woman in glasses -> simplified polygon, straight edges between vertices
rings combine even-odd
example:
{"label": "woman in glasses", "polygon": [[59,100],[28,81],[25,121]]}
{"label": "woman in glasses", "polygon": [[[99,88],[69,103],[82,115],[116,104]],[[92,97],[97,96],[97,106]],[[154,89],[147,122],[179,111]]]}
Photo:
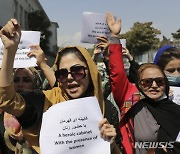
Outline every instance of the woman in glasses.
{"label": "woman in glasses", "polygon": [[15,91],[17,92],[21,92],[29,90],[40,89],[41,89],[42,80],[40,75],[38,71],[33,67],[29,67],[31,68],[21,68],[15,69],[14,74],[14,81]]}
{"label": "woman in glasses", "polygon": [[[111,13],[106,13],[106,19],[107,23],[111,32],[110,42],[109,49],[109,54],[107,54],[109,57],[109,64],[111,84],[112,92],[115,100],[120,110],[121,116],[120,127],[120,131],[122,135],[122,142],[124,153],[129,154],[138,153],[144,153],[142,154],[154,152],[149,146],[152,142],[158,142],[154,144],[158,144],[162,141],[165,141],[166,143],[170,141],[175,141],[178,134],[180,122],[175,119],[179,116],[180,111],[179,107],[168,99],[168,91],[169,89],[167,79],[164,74],[160,69],[160,68],[152,64],[142,65],[137,75],[136,86],[128,81],[124,68],[122,53],[122,47],[119,40],[119,35],[121,28],[121,21],[120,19],[116,21],[114,17]],[[140,141],[143,145],[147,143],[147,146],[142,146],[138,147],[137,145]],[[158,149],[155,150],[160,150],[163,154],[162,148]],[[144,96],[139,95],[141,91]],[[155,152],[159,154],[161,152],[157,151]],[[141,102],[140,98],[144,98]],[[173,110],[175,111],[175,118],[174,114]]]}
{"label": "woman in glasses", "polygon": [[[78,98],[90,96],[96,96],[100,106],[103,113],[104,103],[101,87],[101,80],[97,70],[96,66],[88,52],[84,48],[78,47],[74,47],[66,48],[59,52],[58,53],[55,63],[56,65],[56,76],[59,83],[59,87],[53,88],[52,90],[44,91],[34,91],[20,94],[15,92],[13,85],[13,70],[12,72],[14,58],[21,34],[20,26],[15,19],[11,19],[0,31],[1,38],[4,45],[4,51],[1,71],[0,72],[0,77],[1,79],[0,84],[2,89],[0,91],[1,100],[0,107],[5,111],[15,115],[21,124],[23,128],[24,134],[31,145],[39,152],[39,134],[42,117],[43,112],[53,105],[64,101],[73,99]],[[111,153],[120,153],[120,152],[114,141],[116,134],[114,127],[108,123],[107,119],[103,119],[99,124],[100,132],[103,138],[109,140],[111,144]]]}
{"label": "woman in glasses", "polygon": [[[167,77],[169,82],[169,85],[172,86],[180,87],[180,49],[177,48],[169,45],[165,45],[161,47],[157,52],[154,60],[154,64],[156,64],[163,70]],[[134,72],[137,71],[138,67],[139,67],[138,63],[132,60],[133,61],[129,61],[134,63],[129,63],[131,64],[130,71],[131,74],[129,75],[132,80],[133,83],[135,79],[134,76],[135,75]]]}
{"label": "woman in glasses", "polygon": [[[17,120],[13,115],[9,114],[6,112],[2,112],[0,115],[0,123],[1,121],[0,130],[0,134],[1,138],[0,143],[2,152],[8,154],[20,153],[33,154],[31,153],[35,154],[36,153],[31,147],[25,139],[23,135],[21,130],[21,126]],[[31,67],[32,68],[19,68],[14,70],[14,85],[15,91],[19,93],[27,91],[31,91],[36,89],[40,89],[42,81],[40,76],[38,72],[35,68]]]}
{"label": "woman in glasses", "polygon": [[[36,154],[36,152],[35,152],[24,138],[22,134],[21,127],[19,123],[16,118],[12,115],[5,112],[0,113],[0,123],[4,124],[5,125],[0,125],[0,146],[2,150],[2,152],[8,154],[20,153],[33,154],[31,153]],[[14,85],[15,91],[19,93],[24,92],[35,90],[40,90],[42,87],[42,79],[39,72],[34,67],[30,67],[28,68],[20,68],[14,69]],[[37,64],[46,77],[48,77],[50,83],[54,84],[53,83],[56,77],[51,75],[54,73],[49,66],[47,65],[45,61],[46,61],[45,56],[43,51],[40,47],[39,45],[34,45],[32,46],[31,47],[31,52],[28,53],[29,58],[30,57],[34,56],[37,60]]]}
{"label": "woman in glasses", "polygon": [[151,64],[142,64],[138,70],[136,85],[141,93],[146,97],[138,102],[128,111],[127,116],[123,119],[124,125],[130,118],[133,122],[134,130],[133,129],[134,135],[134,141],[136,145],[143,142],[147,142],[150,147],[145,148],[137,146],[135,148],[135,153],[146,153],[152,151],[150,144],[154,142],[155,145],[154,148],[155,153],[165,153],[167,152],[178,153],[176,148],[175,142],[177,138],[180,131],[180,121],[176,118],[180,116],[180,106],[171,101],[168,97],[169,89],[168,81],[165,75],[157,65]]}
{"label": "woman in glasses", "polygon": [[[73,90],[77,90],[78,84],[72,84],[67,85],[68,81],[68,78],[69,74],[72,76],[73,80],[79,81],[82,79],[87,79],[85,80],[81,80],[83,81],[87,84],[85,84],[87,87],[89,80],[87,75],[88,70],[87,65],[86,67],[83,63],[86,61],[78,50],[77,48],[66,48],[64,49],[57,54],[59,54],[57,58],[56,57],[55,65],[53,66],[55,70],[55,75],[57,80],[48,79],[54,77],[54,74],[51,73],[47,79],[49,82],[51,86],[51,88],[58,87],[58,83],[61,83],[61,85],[66,92],[69,96],[73,97],[73,93],[77,95],[79,93],[73,92]],[[104,96],[105,113],[104,117],[106,117],[109,123],[115,127],[116,129],[116,135],[117,133],[115,140],[116,144],[120,147],[121,141],[121,135],[119,131],[119,120],[118,111],[116,107],[108,100]],[[73,61],[73,59],[77,59],[79,62],[83,64],[84,65],[79,65],[79,64],[71,66],[71,63],[67,61],[69,60],[65,57],[70,57],[72,58],[68,61]],[[58,68],[57,65],[61,62],[59,61],[63,61],[60,63],[62,63],[61,67]],[[78,88],[82,91],[86,91],[83,87]],[[67,68],[66,65],[70,66],[70,72]],[[90,86],[88,91],[91,92],[92,90],[92,86],[91,88]],[[86,96],[91,95],[90,93],[88,94],[87,92]],[[75,98],[78,97],[80,96],[75,96]],[[77,56],[72,56],[72,55],[76,55]],[[83,85],[84,84],[80,85],[83,86]]]}

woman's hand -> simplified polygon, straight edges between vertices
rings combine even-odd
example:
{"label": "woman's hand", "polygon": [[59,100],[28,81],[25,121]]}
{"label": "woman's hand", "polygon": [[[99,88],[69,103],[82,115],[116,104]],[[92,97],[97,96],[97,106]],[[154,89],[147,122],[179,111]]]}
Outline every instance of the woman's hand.
{"label": "woman's hand", "polygon": [[43,51],[39,45],[32,45],[34,46],[30,46],[31,50],[27,55],[27,56],[31,57],[35,57],[37,60],[37,64],[41,69],[41,65],[46,64],[46,60],[47,60],[45,57],[45,55]]}
{"label": "woman's hand", "polygon": [[32,45],[34,46],[30,46],[31,50],[27,55],[27,56],[31,57],[35,57],[37,60],[37,64],[40,68],[42,72],[43,72],[49,83],[52,88],[53,88],[56,81],[56,78],[54,72],[49,66],[46,62],[47,60],[43,51],[39,45]]}
{"label": "woman's hand", "polygon": [[111,36],[113,36],[117,37],[121,30],[121,19],[119,19],[116,21],[114,17],[111,13],[107,12],[109,13],[106,13],[106,20],[108,25],[111,32]]}
{"label": "woman's hand", "polygon": [[4,45],[3,52],[3,57],[0,74],[0,79],[1,77],[0,84],[2,86],[6,86],[12,83],[13,79],[13,70],[14,58],[20,41],[21,35],[21,31],[20,26],[17,21],[16,19],[10,19],[7,24],[0,30],[0,36]]}
{"label": "woman's hand", "polygon": [[111,145],[113,143],[114,143],[115,138],[117,134],[116,135],[116,130],[113,125],[110,125],[106,118],[103,118],[100,122],[99,124],[100,134],[102,138],[106,141],[109,141]]}
{"label": "woman's hand", "polygon": [[173,98],[174,94],[173,88],[172,90],[170,87],[169,93],[169,97],[172,98]]}
{"label": "woman's hand", "polygon": [[133,58],[128,49],[126,48],[122,48],[123,57],[124,55],[127,59],[128,58],[129,61],[132,61],[133,59]]}
{"label": "woman's hand", "polygon": [[97,40],[99,43],[95,45],[95,47],[92,58],[95,60],[96,60],[96,57],[97,59],[98,54],[102,53],[104,57],[107,56],[108,56],[108,49],[109,43],[107,37],[103,36],[99,36],[98,38],[97,36]]}
{"label": "woman's hand", "polygon": [[107,37],[103,36],[99,36],[98,38],[97,36],[97,41],[99,42],[96,46],[97,48],[101,48],[104,53],[105,49],[106,51],[109,45],[109,43]]}
{"label": "woman's hand", "polygon": [[92,57],[93,60],[96,61],[98,57],[98,53],[99,55],[101,53],[101,49],[98,48],[96,44],[95,46]]}
{"label": "woman's hand", "polygon": [[[5,26],[0,30],[0,36],[4,45],[4,48],[7,49],[15,49],[17,48],[20,41],[21,35],[21,31],[20,26],[17,21],[16,19],[13,19],[9,20]],[[15,51],[16,53],[16,50],[12,50]]]}

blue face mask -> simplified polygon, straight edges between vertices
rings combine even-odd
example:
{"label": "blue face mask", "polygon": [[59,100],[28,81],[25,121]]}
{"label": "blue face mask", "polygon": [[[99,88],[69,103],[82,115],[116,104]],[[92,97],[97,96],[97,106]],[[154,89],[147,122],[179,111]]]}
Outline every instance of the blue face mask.
{"label": "blue face mask", "polygon": [[170,86],[172,86],[180,84],[180,76],[178,76],[166,75]]}

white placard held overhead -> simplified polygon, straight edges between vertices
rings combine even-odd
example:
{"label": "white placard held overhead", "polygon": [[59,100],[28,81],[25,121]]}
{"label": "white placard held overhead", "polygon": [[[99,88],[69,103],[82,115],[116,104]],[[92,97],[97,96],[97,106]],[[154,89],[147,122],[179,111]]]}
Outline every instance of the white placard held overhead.
{"label": "white placard held overhead", "polygon": [[84,98],[76,99],[67,101],[54,105],[47,110],[43,115],[43,117],[40,134],[40,148],[41,154],[99,154],[110,154],[110,144],[108,141],[104,141],[100,136],[100,131],[98,127],[99,122],[103,117],[96,97],[88,97]]}
{"label": "white placard held overhead", "polygon": [[[37,66],[36,62],[37,62],[36,58],[33,57],[31,58],[28,57],[27,54],[30,50],[29,46],[30,47],[32,45],[39,45],[40,41],[40,32],[38,31],[22,31],[21,39],[19,44],[18,49],[16,53],[14,61],[14,66],[12,67],[17,68],[21,68],[32,67]],[[0,38],[0,68],[2,63],[3,49],[3,44]]]}
{"label": "white placard held overhead", "polygon": [[104,36],[109,37],[110,35],[110,31],[106,21],[105,15],[103,14],[88,12],[84,12],[83,14],[82,25],[81,38],[81,42],[86,43],[90,43],[94,44],[98,42],[97,41],[96,37],[100,36]]}

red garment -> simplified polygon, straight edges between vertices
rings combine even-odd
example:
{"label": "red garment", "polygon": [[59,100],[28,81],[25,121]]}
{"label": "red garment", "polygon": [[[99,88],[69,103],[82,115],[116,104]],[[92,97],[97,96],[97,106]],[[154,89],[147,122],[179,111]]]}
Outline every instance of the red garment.
{"label": "red garment", "polygon": [[140,99],[140,95],[138,90],[134,84],[130,83],[125,72],[124,67],[122,52],[122,48],[121,44],[110,44],[109,49],[110,54],[109,57],[109,61],[110,77],[112,92],[115,100],[120,110],[121,115],[120,130],[123,140],[122,139],[122,144],[124,148],[126,154],[133,154],[134,140],[133,134],[134,130],[133,127],[133,123],[129,117],[128,120],[129,121],[123,122],[123,120],[124,116],[133,104],[134,105]]}

